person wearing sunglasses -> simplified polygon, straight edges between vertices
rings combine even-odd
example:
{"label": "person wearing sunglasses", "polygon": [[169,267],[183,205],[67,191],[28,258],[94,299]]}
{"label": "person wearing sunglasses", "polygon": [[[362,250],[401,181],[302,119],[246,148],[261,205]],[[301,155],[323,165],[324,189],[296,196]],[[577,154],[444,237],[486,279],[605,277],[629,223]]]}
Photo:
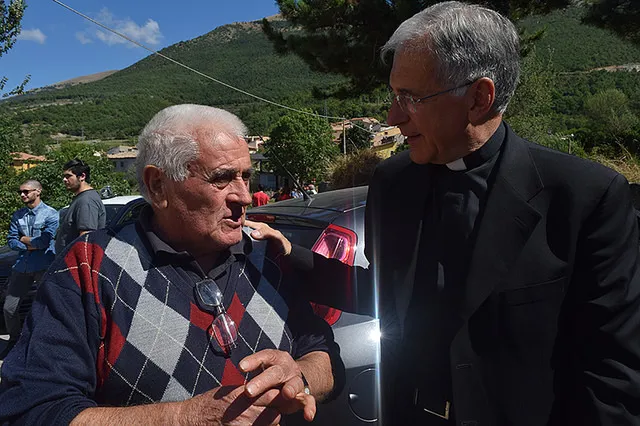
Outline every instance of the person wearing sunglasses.
{"label": "person wearing sunglasses", "polygon": [[300,298],[295,272],[264,242],[255,242],[243,231],[244,211],[252,202],[248,185],[253,171],[242,122],[233,114],[217,108],[198,105],[177,105],[158,112],[139,136],[137,172],[139,187],[147,202],[137,223],[92,232],[75,242],[52,263],[29,319],[29,326],[3,365],[0,386],[0,423],[7,421],[30,424],[169,424],[278,425],[283,416],[300,410],[309,422],[316,416],[316,404],[341,386],[344,369],[329,325],[314,314],[307,299]]}
{"label": "person wearing sunglasses", "polygon": [[[520,70],[519,32],[509,20],[492,10],[476,5],[452,1],[433,4],[402,23],[382,49],[382,56],[394,59],[389,80],[392,93],[387,123],[399,127],[410,149],[379,163],[369,185],[365,217],[365,252],[370,268],[351,267],[289,244],[281,234],[259,223],[254,235],[276,239],[298,269],[307,272],[303,285],[313,302],[379,317],[381,326],[381,422],[385,425],[639,425],[640,417],[640,277],[637,223],[626,178],[598,164],[521,139],[502,119],[516,88]],[[357,281],[357,295],[344,291]]]}
{"label": "person wearing sunglasses", "polygon": [[3,307],[3,312],[5,323],[9,336],[9,341],[3,352],[7,353],[15,344],[20,334],[21,326],[19,315],[20,303],[31,289],[34,282],[38,282],[55,257],[54,239],[58,226],[58,212],[41,200],[42,186],[37,180],[26,180],[16,192],[25,206],[14,213],[11,218],[7,241],[9,248],[18,251],[19,255],[12,268]]}

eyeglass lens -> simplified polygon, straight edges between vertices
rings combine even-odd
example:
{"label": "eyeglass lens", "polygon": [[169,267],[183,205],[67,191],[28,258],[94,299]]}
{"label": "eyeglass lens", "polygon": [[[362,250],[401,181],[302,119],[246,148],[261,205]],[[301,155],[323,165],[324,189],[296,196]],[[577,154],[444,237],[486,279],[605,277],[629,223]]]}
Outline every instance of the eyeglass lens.
{"label": "eyeglass lens", "polygon": [[21,195],[23,194],[27,195],[31,192],[35,190],[33,189],[28,189],[26,190],[16,190],[17,194]]}
{"label": "eyeglass lens", "polygon": [[222,293],[213,279],[206,279],[196,284],[196,291],[201,304],[209,308],[213,308],[215,317],[211,325],[214,337],[219,345],[226,350],[235,349],[238,334],[236,325],[230,315],[226,313],[223,303],[223,297]]}
{"label": "eyeglass lens", "polygon": [[217,307],[222,305],[223,296],[219,288],[215,282],[211,279],[205,279],[197,284],[197,291],[201,302],[205,305],[209,307]]}
{"label": "eyeglass lens", "polygon": [[237,334],[237,329],[235,323],[227,313],[223,312],[215,318],[212,324],[212,328],[214,336],[218,344],[223,348],[227,350],[236,348]]}

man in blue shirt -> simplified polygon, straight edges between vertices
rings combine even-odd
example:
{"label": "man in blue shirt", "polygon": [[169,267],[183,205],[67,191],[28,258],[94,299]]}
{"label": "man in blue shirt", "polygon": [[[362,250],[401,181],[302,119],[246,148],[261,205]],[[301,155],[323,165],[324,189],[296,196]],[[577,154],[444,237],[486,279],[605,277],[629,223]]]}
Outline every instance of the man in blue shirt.
{"label": "man in blue shirt", "polygon": [[18,310],[21,301],[29,291],[34,281],[38,281],[55,257],[54,245],[56,232],[58,227],[58,212],[41,201],[42,186],[37,180],[26,180],[17,191],[26,207],[20,209],[12,215],[8,237],[8,245],[11,249],[19,251],[20,254],[13,267],[3,308],[6,326],[10,336],[9,348],[14,345],[20,334],[21,327]]}

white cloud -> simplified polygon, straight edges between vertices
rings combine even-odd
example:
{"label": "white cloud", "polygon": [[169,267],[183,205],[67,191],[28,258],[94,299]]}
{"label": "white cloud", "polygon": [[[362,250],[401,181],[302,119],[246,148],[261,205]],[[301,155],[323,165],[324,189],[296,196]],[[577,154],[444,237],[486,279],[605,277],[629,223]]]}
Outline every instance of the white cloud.
{"label": "white cloud", "polygon": [[84,45],[86,44],[93,43],[93,41],[83,32],[76,32],[75,37],[76,35],[76,38],[80,43]]}
{"label": "white cloud", "polygon": [[28,30],[22,30],[17,38],[20,40],[34,41],[40,44],[44,44],[46,39],[46,35],[39,29],[32,29]]}
{"label": "white cloud", "polygon": [[[163,37],[158,23],[152,19],[148,19],[144,25],[139,25],[129,18],[123,19],[116,18],[107,8],[103,8],[98,15],[96,19],[103,24],[128,37],[143,44],[157,45]],[[97,39],[109,45],[122,44],[126,44],[131,48],[136,46],[116,34],[102,30],[95,30],[92,35]]]}

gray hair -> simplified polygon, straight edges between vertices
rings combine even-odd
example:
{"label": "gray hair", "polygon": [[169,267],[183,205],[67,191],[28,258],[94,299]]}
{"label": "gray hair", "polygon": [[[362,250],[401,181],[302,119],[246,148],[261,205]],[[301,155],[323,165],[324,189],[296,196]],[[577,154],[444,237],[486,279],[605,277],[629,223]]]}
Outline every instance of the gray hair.
{"label": "gray hair", "polygon": [[33,189],[42,190],[42,186],[40,182],[36,180],[32,179],[30,179],[25,181],[19,186],[26,185],[31,186]]}
{"label": "gray hair", "polygon": [[188,167],[189,163],[196,160],[199,152],[198,145],[198,138],[210,137],[213,142],[223,135],[237,137],[245,137],[247,130],[245,126],[238,117],[231,113],[221,109],[203,105],[183,104],[165,108],[156,114],[143,129],[138,139],[138,155],[136,161],[136,170],[139,189],[144,198],[149,200],[147,189],[143,181],[143,171],[146,165],[156,166],[174,181],[182,181],[188,177]]}
{"label": "gray hair", "polygon": [[[436,79],[441,84],[454,87],[485,77],[489,78],[495,83],[495,100],[493,108],[500,113],[504,113],[517,85],[520,73],[519,36],[513,23],[495,11],[476,5],[466,4],[455,1],[450,1],[436,4],[419,12],[402,23],[382,49],[381,56],[384,61],[390,53],[396,54],[400,51],[430,54],[436,61]],[[464,94],[464,88],[453,92],[458,95]]]}

